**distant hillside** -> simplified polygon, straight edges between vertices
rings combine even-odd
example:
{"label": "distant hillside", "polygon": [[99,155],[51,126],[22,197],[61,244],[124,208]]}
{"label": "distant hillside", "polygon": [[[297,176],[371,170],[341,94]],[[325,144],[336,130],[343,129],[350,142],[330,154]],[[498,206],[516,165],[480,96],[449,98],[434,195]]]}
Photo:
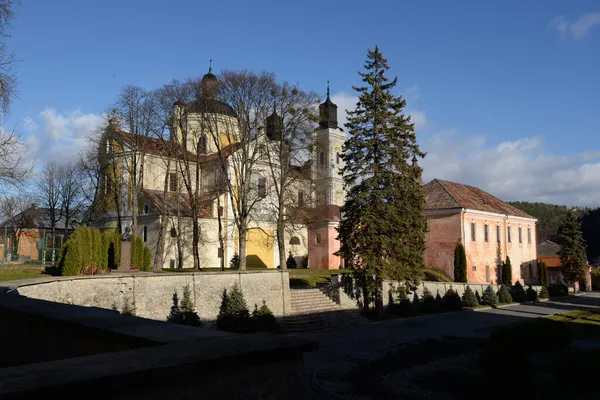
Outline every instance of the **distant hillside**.
{"label": "distant hillside", "polygon": [[538,219],[537,229],[538,243],[548,240],[556,241],[558,229],[563,215],[569,209],[565,206],[556,205],[538,202],[534,203],[528,202],[508,202],[513,206]]}
{"label": "distant hillside", "polygon": [[[537,229],[538,239],[538,243],[548,240],[559,242],[557,234],[563,214],[570,208],[563,206],[543,203],[519,202],[508,202],[512,205],[532,216],[538,219]],[[595,209],[586,208],[577,210],[582,224],[582,231],[586,244],[587,254],[589,262],[593,265],[600,265],[600,208]]]}

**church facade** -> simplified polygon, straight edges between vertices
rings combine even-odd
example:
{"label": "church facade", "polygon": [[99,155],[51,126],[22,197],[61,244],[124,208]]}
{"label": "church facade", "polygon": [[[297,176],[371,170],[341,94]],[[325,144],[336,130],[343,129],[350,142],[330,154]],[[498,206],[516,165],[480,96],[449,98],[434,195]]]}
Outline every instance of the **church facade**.
{"label": "church facade", "polygon": [[[279,253],[277,243],[274,180],[269,167],[273,161],[268,154],[279,139],[274,131],[280,118],[275,110],[251,141],[242,144],[238,118],[234,109],[216,97],[217,77],[209,72],[202,79],[202,95],[187,104],[179,101],[173,105],[169,138],[144,137],[123,131],[116,120],[110,120],[97,151],[100,168],[99,192],[94,209],[93,224],[102,229],[118,229],[140,236],[156,258],[161,228],[164,239],[162,268],[193,267],[192,238],[192,219],[197,218],[199,230],[198,254],[201,268],[219,268],[223,258],[226,268],[233,256],[239,252],[233,195],[237,193],[235,161],[250,151],[254,157],[248,185],[248,200],[254,203],[247,233],[247,268],[275,268],[279,266]],[[319,106],[320,122],[312,137],[312,153],[304,165],[289,165],[296,179],[289,186],[291,201],[289,205],[301,217],[285,225],[286,258],[291,254],[298,267],[338,269],[343,262],[334,254],[339,248],[336,229],[340,220],[340,210],[344,197],[340,170],[342,166],[341,151],[345,138],[337,123],[337,106],[331,102],[328,89],[326,101]],[[194,207],[190,202],[191,198],[198,199]],[[137,221],[137,230],[133,225],[134,217]]]}

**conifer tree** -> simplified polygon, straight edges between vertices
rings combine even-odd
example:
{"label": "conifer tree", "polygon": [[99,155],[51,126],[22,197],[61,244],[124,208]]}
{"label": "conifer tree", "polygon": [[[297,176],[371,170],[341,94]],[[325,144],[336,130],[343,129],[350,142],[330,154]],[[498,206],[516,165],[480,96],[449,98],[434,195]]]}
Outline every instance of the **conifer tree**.
{"label": "conifer tree", "polygon": [[462,243],[458,242],[455,247],[454,258],[454,281],[457,282],[467,283],[467,265],[465,249]]}
{"label": "conifer tree", "polygon": [[463,294],[462,298],[462,302],[463,306],[468,307],[476,307],[479,303],[475,294],[469,286],[467,286]]}
{"label": "conifer tree", "polygon": [[512,269],[511,262],[509,256],[507,256],[505,262],[502,267],[502,283],[505,285],[510,287],[512,284]]}
{"label": "conifer tree", "polygon": [[[375,298],[375,306],[378,313],[383,313],[383,295],[382,286],[384,278],[416,285],[422,275],[427,224],[423,211],[425,200],[419,177],[419,171],[407,162],[412,157],[424,157],[416,141],[414,126],[409,117],[403,114],[406,102],[403,98],[394,96],[391,91],[397,85],[397,78],[389,81],[385,74],[389,67],[379,48],[369,50],[364,72],[358,72],[365,85],[353,88],[360,94],[356,109],[350,112],[347,126],[349,137],[343,147],[342,155],[345,165],[342,171],[347,194],[342,220],[338,229],[342,245],[339,253],[347,262],[347,266],[363,283],[363,291]],[[364,307],[368,310],[369,304],[365,300]]]}
{"label": "conifer tree", "polygon": [[585,281],[585,267],[587,263],[585,243],[581,230],[581,224],[574,210],[566,213],[559,228],[558,233],[560,239],[561,247],[559,254],[562,267],[562,273],[568,282],[573,284],[577,281]]}

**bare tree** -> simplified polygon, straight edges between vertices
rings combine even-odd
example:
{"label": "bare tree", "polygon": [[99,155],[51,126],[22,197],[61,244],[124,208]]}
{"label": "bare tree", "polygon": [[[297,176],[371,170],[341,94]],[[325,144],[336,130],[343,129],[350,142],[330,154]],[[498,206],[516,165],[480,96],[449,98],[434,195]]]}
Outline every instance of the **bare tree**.
{"label": "bare tree", "polygon": [[25,153],[26,147],[20,136],[14,132],[7,132],[0,128],[0,188],[4,188],[8,185],[15,186],[22,184],[30,177],[33,169],[33,163],[26,159]]}
{"label": "bare tree", "polygon": [[59,168],[54,160],[49,160],[42,170],[37,181],[38,197],[40,206],[44,208],[44,213],[47,218],[50,225],[52,250],[52,261],[54,261],[54,255],[56,232],[56,226],[63,216],[62,211],[63,211],[61,199],[61,184],[59,174]]}
{"label": "bare tree", "polygon": [[27,229],[33,227],[36,210],[31,201],[31,197],[27,194],[17,194],[19,195],[4,197],[0,198],[0,216],[4,226],[5,231],[8,235],[8,241],[5,237],[5,244],[8,248],[12,247],[18,256],[19,243],[22,233]]}
{"label": "bare tree", "polygon": [[68,163],[59,167],[58,174],[60,193],[62,215],[64,216],[64,238],[67,239],[69,228],[71,226],[73,217],[83,210],[84,202],[84,197],[82,191],[82,186],[81,182],[84,181],[84,171],[82,171],[76,163]]}
{"label": "bare tree", "polygon": [[[10,103],[16,92],[16,87],[18,82],[13,69],[18,60],[16,58],[15,53],[10,51],[7,47],[5,41],[0,41],[0,106],[3,112],[7,112]],[[14,16],[14,6],[20,4],[20,1],[8,0],[0,0],[0,37],[5,38],[11,37],[8,31],[11,21]]]}
{"label": "bare tree", "polygon": [[312,134],[316,118],[315,107],[318,102],[318,96],[311,92],[304,92],[295,87],[290,87],[286,82],[278,87],[273,100],[274,108],[273,113],[267,119],[267,134],[269,141],[268,149],[265,153],[268,163],[268,169],[272,185],[271,207],[274,212],[280,267],[286,270],[286,244],[285,237],[286,229],[293,229],[296,225],[305,223],[304,206],[309,204],[311,185],[310,163],[308,159],[312,145]]}

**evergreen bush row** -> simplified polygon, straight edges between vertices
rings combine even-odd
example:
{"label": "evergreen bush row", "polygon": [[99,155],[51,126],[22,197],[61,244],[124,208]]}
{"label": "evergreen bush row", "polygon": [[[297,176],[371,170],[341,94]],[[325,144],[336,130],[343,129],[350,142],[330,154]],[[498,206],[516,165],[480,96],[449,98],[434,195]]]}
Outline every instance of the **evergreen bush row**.
{"label": "evergreen bush row", "polygon": [[[81,226],[75,230],[64,244],[58,257],[58,268],[62,276],[89,275],[103,273],[111,269],[118,268],[120,264],[121,252],[121,235],[114,231],[106,231],[102,232],[97,229],[86,226]],[[144,271],[149,271],[151,264],[151,250],[145,246],[141,237],[132,237],[132,266]]]}
{"label": "evergreen bush row", "polygon": [[222,301],[217,319],[217,328],[224,331],[240,333],[261,332],[277,332],[280,330],[276,319],[264,300],[260,308],[255,304],[254,311],[250,314],[242,292],[238,284],[235,284],[230,291],[224,290],[222,297]]}

